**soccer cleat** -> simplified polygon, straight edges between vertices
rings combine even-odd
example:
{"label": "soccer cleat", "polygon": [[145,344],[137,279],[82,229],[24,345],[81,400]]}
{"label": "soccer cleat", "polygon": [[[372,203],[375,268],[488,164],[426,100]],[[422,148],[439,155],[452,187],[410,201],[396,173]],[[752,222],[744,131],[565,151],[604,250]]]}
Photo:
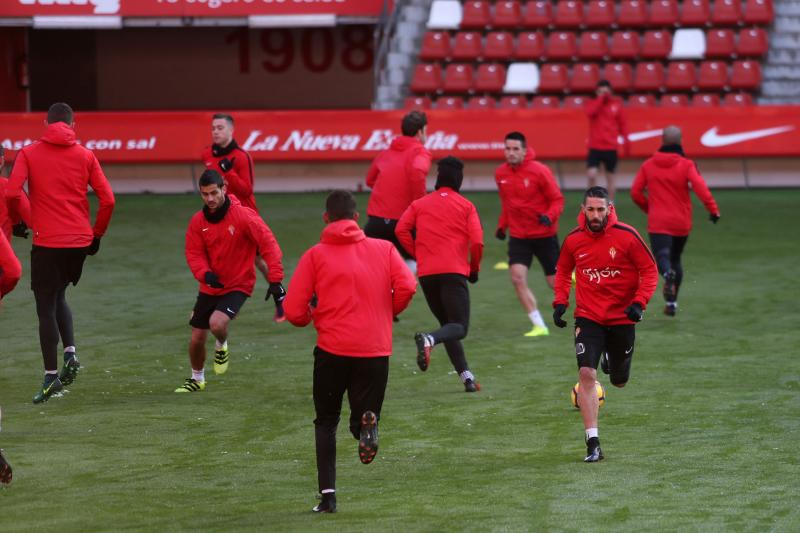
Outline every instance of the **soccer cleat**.
{"label": "soccer cleat", "polygon": [[0,483],[7,485],[11,483],[13,475],[11,466],[2,454],[3,450],[0,448]]}
{"label": "soccer cleat", "polygon": [[229,359],[229,351],[227,345],[227,343],[223,349],[219,349],[215,351],[214,364],[214,370],[215,374],[219,375],[223,374],[227,371],[228,367]]}
{"label": "soccer cleat", "polygon": [[372,462],[377,454],[378,446],[378,439],[377,416],[371,411],[366,411],[362,416],[361,421],[360,440],[359,438],[358,452],[360,461],[364,464],[368,464]]}
{"label": "soccer cleat", "polygon": [[175,393],[183,393],[203,391],[205,388],[205,381],[201,382],[196,380],[192,378],[187,378],[184,383],[184,384],[174,390]]}
{"label": "soccer cleat", "polygon": [[33,403],[36,404],[46,402],[49,398],[63,390],[63,384],[57,375],[53,380],[48,383],[46,379],[41,388],[33,397]]}
{"label": "soccer cleat", "polygon": [[493,270],[507,270],[510,268],[508,263],[504,261],[500,261],[495,264],[493,268],[495,269]]}
{"label": "soccer cleat", "polygon": [[600,442],[598,437],[593,437],[587,440],[587,454],[583,462],[597,462],[603,459],[604,457],[603,453],[600,446]]}
{"label": "soccer cleat", "polygon": [[667,303],[675,301],[677,297],[677,293],[676,274],[674,270],[670,270],[664,275],[663,296]]}
{"label": "soccer cleat", "polygon": [[608,374],[610,373],[609,364],[608,353],[604,351],[601,355],[600,360],[600,365],[601,369],[604,374]]}
{"label": "soccer cleat", "polygon": [[549,332],[548,328],[540,326],[534,325],[532,329],[528,332],[523,335],[526,337],[531,337],[548,336]]}
{"label": "soccer cleat", "polygon": [[668,316],[675,316],[677,311],[677,306],[678,308],[677,302],[669,302],[665,305],[664,310],[664,314]]}
{"label": "soccer cleat", "polygon": [[476,381],[472,379],[468,379],[464,382],[465,392],[471,393],[474,392],[477,392],[481,390],[480,384]]}
{"label": "soccer cleat", "polygon": [[336,513],[336,498],[335,493],[326,493],[321,495],[321,502],[311,509],[316,513]]}
{"label": "soccer cleat", "polygon": [[77,358],[73,356],[65,362],[59,375],[59,378],[64,386],[67,386],[73,383],[80,369],[81,365]]}
{"label": "soccer cleat", "polygon": [[420,370],[425,371],[427,370],[430,363],[431,351],[434,344],[433,338],[427,334],[419,332],[415,334],[415,340],[417,348],[417,363]]}

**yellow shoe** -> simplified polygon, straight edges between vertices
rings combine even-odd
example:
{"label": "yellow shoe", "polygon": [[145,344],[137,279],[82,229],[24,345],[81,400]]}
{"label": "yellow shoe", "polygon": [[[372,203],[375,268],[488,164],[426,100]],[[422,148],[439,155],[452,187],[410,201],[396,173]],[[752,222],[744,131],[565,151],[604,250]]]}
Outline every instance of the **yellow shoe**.
{"label": "yellow shoe", "polygon": [[216,350],[215,353],[214,363],[213,367],[215,374],[219,375],[223,374],[227,371],[228,367],[229,359],[229,351],[226,344],[224,348],[219,350]]}
{"label": "yellow shoe", "polygon": [[523,335],[527,337],[531,337],[548,336],[550,331],[545,327],[537,326],[533,326],[533,328],[528,332]]}
{"label": "yellow shoe", "polygon": [[179,387],[173,392],[178,393],[184,393],[202,391],[205,389],[205,382],[201,382],[197,381],[192,378],[187,378],[182,386]]}
{"label": "yellow shoe", "polygon": [[501,261],[497,263],[492,267],[496,270],[507,270],[509,269],[509,265],[507,262]]}

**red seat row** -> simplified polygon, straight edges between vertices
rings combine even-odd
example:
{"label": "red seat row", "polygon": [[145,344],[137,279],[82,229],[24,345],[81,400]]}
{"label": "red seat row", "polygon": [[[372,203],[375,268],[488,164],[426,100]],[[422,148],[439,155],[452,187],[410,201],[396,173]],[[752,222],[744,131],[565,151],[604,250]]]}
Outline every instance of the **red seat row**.
{"label": "red seat row", "polygon": [[471,64],[451,63],[446,67],[443,77],[440,65],[436,64],[418,64],[414,72],[414,76],[411,83],[411,91],[419,93],[446,92],[467,92],[474,91],[491,93],[501,91],[505,83],[506,75],[506,67],[500,64],[486,63],[480,64],[475,72]]}

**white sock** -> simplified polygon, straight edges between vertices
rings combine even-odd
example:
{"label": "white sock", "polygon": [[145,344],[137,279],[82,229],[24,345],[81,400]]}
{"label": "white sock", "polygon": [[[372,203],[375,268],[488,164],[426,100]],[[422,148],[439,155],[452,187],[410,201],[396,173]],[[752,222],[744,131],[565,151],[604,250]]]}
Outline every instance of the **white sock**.
{"label": "white sock", "polygon": [[215,349],[218,350],[226,350],[227,348],[227,340],[226,340],[222,343],[219,342],[219,340],[215,340]]}
{"label": "white sock", "polygon": [[543,320],[542,316],[538,309],[533,311],[528,314],[529,318],[535,326],[542,327],[546,329],[546,325]]}
{"label": "white sock", "polygon": [[405,262],[409,269],[411,270],[412,274],[416,275],[417,271],[417,262],[413,259],[405,259]]}
{"label": "white sock", "polygon": [[474,382],[474,375],[468,369],[460,374],[460,377],[462,381],[462,383],[464,383],[468,380],[473,380]]}
{"label": "white sock", "polygon": [[204,369],[198,370],[200,371],[192,369],[192,379],[193,379],[198,382],[204,382]]}
{"label": "white sock", "polygon": [[320,491],[322,495],[323,494],[331,494],[335,493],[335,489],[324,489]]}
{"label": "white sock", "polygon": [[585,430],[586,438],[587,442],[591,437],[599,438],[599,435],[598,428],[589,428]]}
{"label": "white sock", "polygon": [[76,347],[74,346],[68,346],[63,349],[64,353],[69,353],[67,352],[74,354],[76,351]]}

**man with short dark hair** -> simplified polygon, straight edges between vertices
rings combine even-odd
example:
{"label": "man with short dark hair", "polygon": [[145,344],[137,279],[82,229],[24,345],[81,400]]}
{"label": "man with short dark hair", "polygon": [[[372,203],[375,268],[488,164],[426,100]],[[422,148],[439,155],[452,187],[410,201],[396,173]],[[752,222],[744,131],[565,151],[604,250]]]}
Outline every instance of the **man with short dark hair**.
{"label": "man with short dark hair", "polygon": [[630,156],[630,146],[626,121],[623,110],[623,103],[621,99],[613,95],[612,85],[606,80],[599,80],[596,90],[596,98],[587,101],[584,108],[589,120],[589,129],[587,167],[588,184],[590,188],[596,185],[600,165],[602,164],[606,180],[609,199],[613,202],[615,195],[615,185],[614,176],[618,160],[618,151],[619,137],[622,141],[625,156]]}
{"label": "man with short dark hair", "polygon": [[191,218],[186,234],[185,255],[192,274],[199,283],[199,292],[190,321],[192,331],[189,352],[192,374],[175,392],[180,393],[203,391],[206,387],[204,369],[206,357],[206,343],[209,329],[216,340],[215,349],[214,372],[221,375],[227,371],[229,362],[228,335],[229,322],[236,317],[247,298],[251,296],[256,281],[253,263],[256,253],[260,253],[269,268],[269,286],[267,297],[286,294],[282,285],[283,271],[281,250],[271,230],[254,210],[244,207],[235,197],[226,194],[227,190],[223,177],[215,170],[206,170],[201,176],[198,183],[204,207]]}
{"label": "man with short dark hair", "polygon": [[328,196],[323,219],[326,223],[320,242],[303,254],[291,280],[285,304],[286,318],[295,326],[304,327],[313,321],[318,334],[314,353],[313,394],[316,417],[314,421],[318,483],[321,501],[312,511],[323,513],[336,512],[336,432],[340,418],[343,395],[347,392],[350,406],[349,429],[358,441],[359,460],[366,465],[374,461],[378,448],[378,426],[388,378],[389,358],[392,352],[392,319],[407,307],[415,293],[416,282],[393,245],[383,240],[367,238],[357,224],[358,214],[354,197],[348,191],[336,190]]}
{"label": "man with short dark hair", "polygon": [[[65,291],[70,282],[76,286],[81,276],[86,255],[96,255],[111,218],[115,202],[112,190],[94,154],[76,142],[72,109],[66,103],[55,103],[48,110],[45,133],[40,140],[21,149],[16,158],[6,191],[6,198],[10,217],[20,216],[24,210],[23,185],[28,180],[30,196],[30,224],[34,231],[31,255],[31,286],[34,293],[39,324],[39,336],[45,371],[43,384],[33,398],[34,403],[44,402],[75,380],[80,367],[76,351],[71,310],[66,302]],[[91,186],[98,198],[99,206],[94,225],[91,225],[87,190]],[[62,342],[64,353],[64,365],[59,375],[57,354],[59,338]]]}
{"label": "man with short dark hair", "polygon": [[583,418],[587,451],[584,462],[596,462],[605,458],[599,444],[598,415],[599,403],[595,387],[598,362],[615,387],[624,387],[629,379],[635,339],[635,324],[641,320],[647,304],[656,288],[658,276],[653,256],[636,229],[618,221],[613,205],[609,203],[608,193],[603,187],[593,187],[586,190],[578,219],[578,226],[569,233],[562,244],[556,275],[553,319],[557,327],[564,328],[568,324],[562,317],[567,310],[572,282],[572,271],[576,273],[575,324],[574,346],[579,370],[579,389],[577,401]]}

